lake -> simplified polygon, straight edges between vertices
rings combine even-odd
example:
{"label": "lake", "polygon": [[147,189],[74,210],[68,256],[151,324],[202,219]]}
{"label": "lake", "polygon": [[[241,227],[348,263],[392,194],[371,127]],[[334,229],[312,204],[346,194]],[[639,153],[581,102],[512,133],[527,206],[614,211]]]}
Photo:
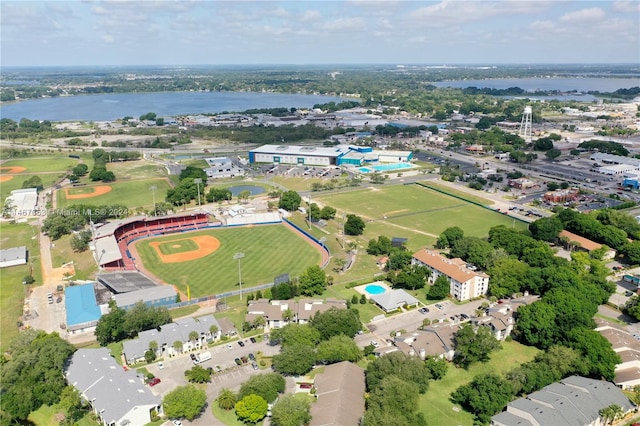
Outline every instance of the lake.
{"label": "lake", "polygon": [[237,112],[257,108],[272,108],[283,107],[308,108],[314,105],[333,101],[339,102],[347,99],[329,96],[246,92],[163,92],[161,93],[140,93],[108,94],[62,97],[28,100],[0,105],[0,117],[19,121],[22,117],[34,120],[67,121],[107,121],[128,116],[136,118],[149,112],[155,112],[159,117],[206,113]]}

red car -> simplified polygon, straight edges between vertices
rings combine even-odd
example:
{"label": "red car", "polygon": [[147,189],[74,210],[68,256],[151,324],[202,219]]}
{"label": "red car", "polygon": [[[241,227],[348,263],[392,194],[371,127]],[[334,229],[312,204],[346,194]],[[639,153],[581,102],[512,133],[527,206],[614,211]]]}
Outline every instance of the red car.
{"label": "red car", "polygon": [[161,379],[157,377],[156,377],[152,379],[148,382],[149,387],[150,386],[154,386],[161,382]]}

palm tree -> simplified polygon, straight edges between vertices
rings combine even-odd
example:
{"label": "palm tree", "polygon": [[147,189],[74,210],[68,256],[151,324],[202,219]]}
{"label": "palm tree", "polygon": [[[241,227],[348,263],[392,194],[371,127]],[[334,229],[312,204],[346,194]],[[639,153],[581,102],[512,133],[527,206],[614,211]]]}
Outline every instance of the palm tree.
{"label": "palm tree", "polygon": [[214,324],[210,326],[209,331],[211,335],[213,340],[215,340],[215,338],[219,330],[218,326]]}
{"label": "palm tree", "polygon": [[158,343],[154,340],[153,340],[149,342],[149,349],[155,353],[153,354],[157,354],[158,347]]}
{"label": "palm tree", "polygon": [[223,387],[220,391],[216,400],[220,408],[228,411],[234,408],[237,401],[237,397],[235,393],[231,390]]}
{"label": "palm tree", "polygon": [[622,408],[619,405],[613,404],[598,411],[600,415],[603,419],[605,426],[607,423],[612,424],[623,414]]}
{"label": "palm tree", "polygon": [[283,320],[288,322],[292,320],[293,318],[293,313],[291,309],[286,309],[283,313]]}
{"label": "palm tree", "polygon": [[192,343],[194,347],[197,340],[198,340],[200,336],[198,332],[196,331],[191,331],[189,334],[189,339]]}
{"label": "palm tree", "polygon": [[176,340],[172,345],[175,351],[179,353],[181,353],[183,349],[183,343],[182,341]]}
{"label": "palm tree", "polygon": [[260,327],[264,327],[266,323],[266,321],[264,317],[263,316],[259,316],[255,318],[252,325],[255,328]]}

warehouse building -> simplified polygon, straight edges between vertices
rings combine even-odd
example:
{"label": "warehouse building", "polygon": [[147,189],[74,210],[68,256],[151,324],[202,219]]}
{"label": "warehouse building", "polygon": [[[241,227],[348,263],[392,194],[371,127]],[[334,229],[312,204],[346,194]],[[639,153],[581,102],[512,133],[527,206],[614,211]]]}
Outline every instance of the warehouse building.
{"label": "warehouse building", "polygon": [[409,151],[398,151],[376,150],[370,147],[339,145],[332,147],[281,145],[264,145],[249,152],[249,163],[267,163],[312,166],[349,165],[360,166],[366,163],[376,162],[385,163],[408,162],[413,158],[413,153]]}

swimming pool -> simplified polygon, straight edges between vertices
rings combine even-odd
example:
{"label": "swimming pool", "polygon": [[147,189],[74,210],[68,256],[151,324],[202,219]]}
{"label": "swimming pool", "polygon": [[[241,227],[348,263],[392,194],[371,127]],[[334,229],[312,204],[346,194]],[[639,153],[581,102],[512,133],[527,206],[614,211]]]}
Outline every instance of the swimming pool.
{"label": "swimming pool", "polygon": [[372,284],[365,287],[365,290],[368,294],[375,295],[381,294],[386,292],[384,291],[386,291],[384,287],[376,284]]}
{"label": "swimming pool", "polygon": [[413,166],[409,163],[392,163],[388,164],[378,164],[367,167],[360,167],[358,170],[362,173],[371,173],[372,171],[383,172],[387,171],[404,169],[413,168]]}

